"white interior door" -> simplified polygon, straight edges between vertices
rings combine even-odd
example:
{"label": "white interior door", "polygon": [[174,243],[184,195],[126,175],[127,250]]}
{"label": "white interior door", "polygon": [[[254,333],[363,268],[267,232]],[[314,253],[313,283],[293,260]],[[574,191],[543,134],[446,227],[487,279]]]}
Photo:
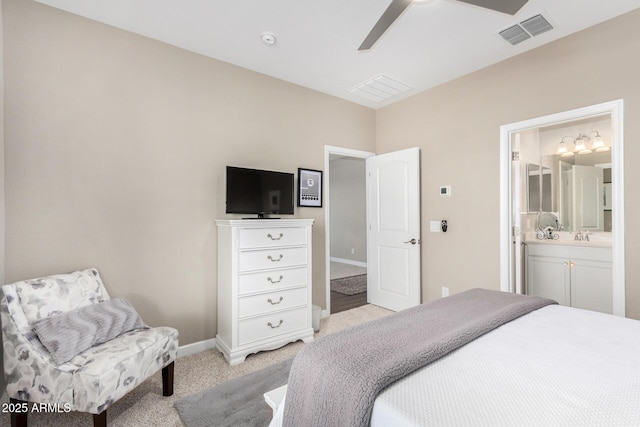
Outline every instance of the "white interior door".
{"label": "white interior door", "polygon": [[371,157],[366,160],[366,170],[368,241],[367,259],[368,263],[368,302],[392,310],[397,311],[420,304],[420,213],[419,148],[413,148]]}

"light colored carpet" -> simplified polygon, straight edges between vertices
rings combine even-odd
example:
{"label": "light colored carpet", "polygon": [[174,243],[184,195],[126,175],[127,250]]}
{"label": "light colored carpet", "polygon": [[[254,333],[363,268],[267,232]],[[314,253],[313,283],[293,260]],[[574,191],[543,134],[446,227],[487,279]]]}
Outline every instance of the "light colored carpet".
{"label": "light colored carpet", "polygon": [[[206,351],[176,360],[175,373],[174,396],[163,397],[160,372],[153,376],[117,402],[109,409],[107,415],[109,427],[183,427],[174,405],[175,401],[183,397],[212,388],[214,386],[292,357],[305,345],[299,341],[272,351],[262,352],[249,356],[245,362],[232,367],[225,362],[222,354],[215,350]],[[373,305],[366,305],[354,309],[335,314],[321,321],[320,331],[315,334],[317,338],[366,321],[371,320],[390,314],[390,311]],[[31,413],[29,417],[29,427],[49,427],[53,426],[84,427],[93,425],[91,414],[75,413],[59,414]],[[10,426],[9,413],[0,413],[0,426]],[[8,400],[5,392],[0,402],[5,404]]]}

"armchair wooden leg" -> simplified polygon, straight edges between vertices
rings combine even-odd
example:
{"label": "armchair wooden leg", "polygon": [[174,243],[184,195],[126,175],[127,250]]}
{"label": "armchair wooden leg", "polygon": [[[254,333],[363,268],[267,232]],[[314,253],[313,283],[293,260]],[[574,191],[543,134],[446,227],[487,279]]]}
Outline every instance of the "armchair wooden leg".
{"label": "armchair wooden leg", "polygon": [[28,411],[24,408],[28,408],[28,403],[17,399],[10,398],[10,405],[12,410],[10,415],[11,427],[27,427],[27,417]]}
{"label": "armchair wooden leg", "polygon": [[174,363],[176,362],[172,362],[162,369],[163,396],[169,396],[173,395],[174,373]]}
{"label": "armchair wooden leg", "polygon": [[93,421],[94,427],[106,427],[107,425],[107,410],[104,410],[102,413],[98,414],[93,414]]}

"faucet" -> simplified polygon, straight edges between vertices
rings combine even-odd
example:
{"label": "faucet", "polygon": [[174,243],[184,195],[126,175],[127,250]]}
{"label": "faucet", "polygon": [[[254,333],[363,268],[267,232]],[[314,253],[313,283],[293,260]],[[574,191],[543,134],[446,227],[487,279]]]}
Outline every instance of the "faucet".
{"label": "faucet", "polygon": [[583,231],[577,231],[574,238],[575,241],[582,241],[584,238],[582,232]]}
{"label": "faucet", "polygon": [[589,236],[589,235],[593,234],[592,233],[587,231],[584,231],[583,234],[584,234],[584,238],[583,240],[588,242],[590,241]]}

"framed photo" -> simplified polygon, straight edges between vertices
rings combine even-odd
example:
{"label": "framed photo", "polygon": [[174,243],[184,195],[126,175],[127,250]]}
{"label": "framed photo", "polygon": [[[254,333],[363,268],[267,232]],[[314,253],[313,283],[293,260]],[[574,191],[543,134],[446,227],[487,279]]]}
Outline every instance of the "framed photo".
{"label": "framed photo", "polygon": [[298,201],[297,206],[302,207],[322,207],[322,171],[308,169],[298,168]]}

